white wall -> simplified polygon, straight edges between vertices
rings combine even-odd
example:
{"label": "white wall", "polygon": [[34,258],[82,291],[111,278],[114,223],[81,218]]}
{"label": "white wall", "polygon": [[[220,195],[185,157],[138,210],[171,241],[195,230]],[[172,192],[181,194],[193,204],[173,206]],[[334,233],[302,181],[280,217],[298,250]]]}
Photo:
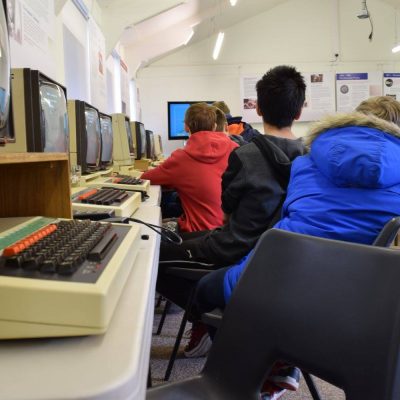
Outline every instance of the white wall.
{"label": "white wall", "polygon": [[[338,0],[338,7],[335,7],[336,0],[289,0],[268,11],[225,30],[225,38],[219,59],[215,63],[211,56],[215,40],[215,35],[203,41],[187,47],[155,63],[151,66],[139,71],[137,81],[141,96],[142,120],[147,127],[162,135],[164,144],[164,151],[168,154],[177,147],[182,146],[182,142],[167,142],[167,101],[182,100],[225,100],[229,105],[233,114],[240,114],[240,76],[248,74],[262,74],[269,68],[279,64],[290,64],[305,72],[320,71],[356,72],[383,70],[392,71],[400,71],[400,56],[390,53],[395,39],[394,7],[380,0],[369,0],[368,4],[374,23],[374,38],[371,43],[368,39],[370,28],[369,21],[356,19],[356,15],[360,10],[362,3],[358,0]],[[300,136],[307,132],[309,123],[297,123],[293,131]],[[333,62],[335,52],[339,53],[338,62]],[[335,17],[336,10],[338,14],[338,26]]]}

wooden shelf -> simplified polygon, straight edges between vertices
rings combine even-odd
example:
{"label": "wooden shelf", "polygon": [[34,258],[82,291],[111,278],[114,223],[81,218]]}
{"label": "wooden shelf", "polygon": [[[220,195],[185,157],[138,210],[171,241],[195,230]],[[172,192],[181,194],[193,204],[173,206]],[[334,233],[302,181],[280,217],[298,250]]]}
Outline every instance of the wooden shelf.
{"label": "wooden shelf", "polygon": [[69,161],[67,154],[61,153],[4,153],[0,155],[0,174],[1,178],[0,193],[0,217],[42,216],[66,218],[72,218],[72,213],[70,195]]}

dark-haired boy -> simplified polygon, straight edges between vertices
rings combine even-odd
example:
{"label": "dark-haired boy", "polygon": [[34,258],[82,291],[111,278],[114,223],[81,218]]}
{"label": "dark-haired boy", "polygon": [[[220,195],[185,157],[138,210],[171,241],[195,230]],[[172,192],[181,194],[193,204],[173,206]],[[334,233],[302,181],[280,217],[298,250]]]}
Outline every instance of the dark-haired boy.
{"label": "dark-haired boy", "polygon": [[[225,223],[222,227],[207,232],[185,235],[183,245],[165,251],[165,246],[161,244],[160,264],[176,265],[177,260],[181,267],[218,269],[236,263],[252,249],[263,232],[272,225],[279,212],[280,207],[285,197],[290,173],[291,162],[298,156],[306,152],[301,140],[295,137],[291,130],[292,122],[299,118],[305,98],[306,85],[302,76],[295,68],[288,66],[278,66],[268,71],[256,85],[258,99],[257,112],[263,119],[265,135],[258,136],[250,143],[237,149],[230,155],[227,169],[222,177],[222,208],[226,216]],[[205,350],[204,339],[207,329],[194,323],[192,338],[185,350],[187,356],[199,356],[201,351]],[[193,283],[172,277],[175,294],[179,293],[183,299],[190,293]],[[175,302],[173,295],[171,300]],[[177,302],[181,306],[185,305]]]}

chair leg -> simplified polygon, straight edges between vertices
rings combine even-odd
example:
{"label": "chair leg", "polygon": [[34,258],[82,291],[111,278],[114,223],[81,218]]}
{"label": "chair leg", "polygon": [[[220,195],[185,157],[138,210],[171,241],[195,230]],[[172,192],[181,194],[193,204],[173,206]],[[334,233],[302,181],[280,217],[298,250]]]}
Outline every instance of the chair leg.
{"label": "chair leg", "polygon": [[313,400],[321,400],[321,398],[314,381],[310,374],[304,371],[302,371],[302,374],[305,380],[309,390],[312,396]]}
{"label": "chair leg", "polygon": [[184,331],[188,317],[188,308],[187,308],[184,313],[180,326],[175,342],[172,353],[169,360],[164,379],[164,381],[168,381],[170,377],[172,370],[176,357],[180,344]]}
{"label": "chair leg", "polygon": [[162,315],[156,332],[156,335],[160,335],[165,321],[166,316],[169,310],[172,303],[168,300],[166,300],[166,301]]}
{"label": "chair leg", "polygon": [[151,365],[149,360],[148,376],[147,379],[147,388],[151,388],[152,386],[152,382]]}
{"label": "chair leg", "polygon": [[160,306],[163,299],[163,296],[161,295],[159,295],[157,299],[157,301],[155,307],[156,308]]}

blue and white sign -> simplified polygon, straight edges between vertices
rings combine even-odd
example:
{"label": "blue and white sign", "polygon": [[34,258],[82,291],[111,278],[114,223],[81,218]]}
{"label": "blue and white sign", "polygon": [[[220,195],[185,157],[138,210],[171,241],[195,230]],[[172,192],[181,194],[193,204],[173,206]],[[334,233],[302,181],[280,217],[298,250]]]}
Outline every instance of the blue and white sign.
{"label": "blue and white sign", "polygon": [[392,97],[398,101],[400,101],[400,73],[384,73],[383,76],[383,95],[388,96]]}
{"label": "blue and white sign", "polygon": [[336,73],[336,87],[337,109],[338,112],[351,112],[363,101],[370,97],[382,95],[382,72],[364,72],[360,73]]}

